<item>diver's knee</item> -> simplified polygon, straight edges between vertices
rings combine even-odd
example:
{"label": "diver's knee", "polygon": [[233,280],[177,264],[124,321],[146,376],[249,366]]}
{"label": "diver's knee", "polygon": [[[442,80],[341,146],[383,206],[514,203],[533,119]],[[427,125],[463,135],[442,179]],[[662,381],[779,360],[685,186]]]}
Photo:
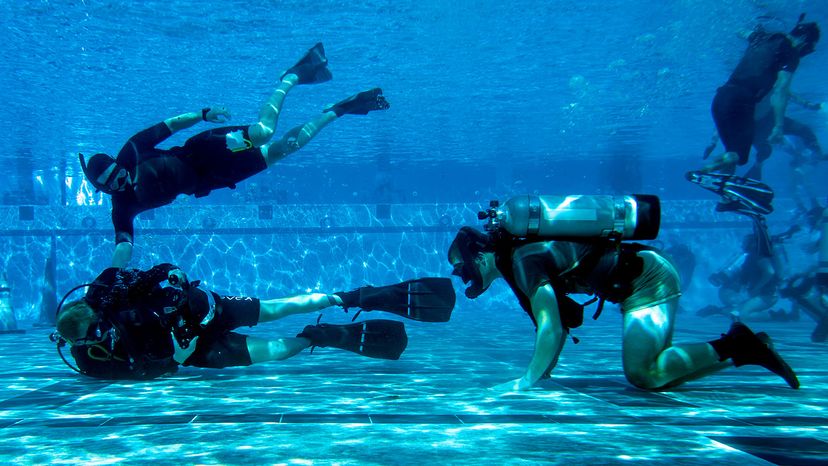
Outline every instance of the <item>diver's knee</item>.
{"label": "diver's knee", "polygon": [[248,130],[248,134],[250,138],[251,142],[255,147],[259,147],[269,142],[272,137],[274,133],[274,128],[265,125],[261,122],[250,126]]}
{"label": "diver's knee", "polygon": [[739,161],[739,155],[735,152],[725,152],[722,156],[722,163],[728,165],[736,165]]}
{"label": "diver's knee", "polygon": [[642,370],[630,370],[625,368],[624,374],[629,383],[637,388],[644,390],[650,390],[654,391],[663,388],[663,383],[656,378],[650,371]]}

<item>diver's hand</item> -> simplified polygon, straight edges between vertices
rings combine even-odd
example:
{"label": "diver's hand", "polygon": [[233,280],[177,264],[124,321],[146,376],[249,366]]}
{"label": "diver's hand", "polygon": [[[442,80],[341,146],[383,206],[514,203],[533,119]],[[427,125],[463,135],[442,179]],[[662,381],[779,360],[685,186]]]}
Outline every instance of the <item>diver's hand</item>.
{"label": "diver's hand", "polygon": [[826,104],[821,102],[805,102],[801,105],[805,108],[809,110],[824,112],[828,111],[828,108],[826,108]]}
{"label": "diver's hand", "polygon": [[774,144],[782,142],[784,137],[784,130],[783,126],[777,125],[773,129],[769,137],[768,138],[768,142]]}
{"label": "diver's hand", "polygon": [[199,337],[197,336],[192,339],[189,344],[187,348],[182,348],[175,337],[174,333],[171,332],[171,335],[174,347],[174,352],[173,359],[180,364],[183,364],[186,359],[190,357],[196,348],[197,341]]}
{"label": "diver's hand", "polygon": [[522,377],[518,379],[494,386],[491,390],[499,392],[510,392],[525,391],[530,389],[532,385],[529,381]]}
{"label": "diver's hand", "polygon": [[224,123],[230,120],[231,116],[230,111],[226,107],[222,106],[206,108],[202,113],[204,121],[215,123]]}

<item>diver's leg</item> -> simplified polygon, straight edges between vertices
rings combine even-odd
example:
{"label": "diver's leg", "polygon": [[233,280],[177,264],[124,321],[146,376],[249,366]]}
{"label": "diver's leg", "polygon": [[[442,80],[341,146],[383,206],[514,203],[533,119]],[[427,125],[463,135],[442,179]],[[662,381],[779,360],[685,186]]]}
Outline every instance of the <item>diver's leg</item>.
{"label": "diver's leg", "polygon": [[808,126],[796,120],[794,120],[788,117],[784,117],[784,134],[788,135],[792,135],[800,138],[808,149],[815,152],[816,159],[822,156],[822,150],[815,132]]}
{"label": "diver's leg", "polygon": [[249,127],[248,132],[251,142],[255,147],[259,147],[269,142],[275,131],[283,102],[288,91],[294,86],[300,84],[313,84],[325,82],[331,79],[331,74],[327,67],[327,59],[325,55],[324,48],[321,43],[317,43],[307,51],[301,59],[281,76],[279,86],[261,108],[259,114],[259,122]]}
{"label": "diver's leg", "polygon": [[353,95],[324,109],[322,113],[316,118],[303,125],[293,128],[284,135],[281,140],[262,147],[262,152],[268,166],[273,164],[304,147],[311,140],[326,126],[336,119],[347,114],[364,115],[372,111],[389,109],[390,105],[384,97],[380,88],[374,88]]}
{"label": "diver's leg", "polygon": [[735,174],[736,164],[743,165],[747,163],[754,136],[754,118],[755,104],[740,94],[744,91],[732,86],[724,86],[717,91],[711,109],[713,118],[725,152],[716,157],[704,167],[702,171]]}
{"label": "diver's leg", "polygon": [[291,315],[316,312],[329,307],[337,305],[341,305],[341,300],[334,295],[329,295],[321,293],[312,293],[290,297],[260,301],[259,317],[258,323],[273,321]]}
{"label": "diver's leg", "polygon": [[710,163],[709,163],[702,168],[702,171],[707,172],[712,172],[726,174],[730,175],[735,174],[736,166],[740,156],[734,152],[726,152],[715,156],[714,156]]}
{"label": "diver's leg", "polygon": [[779,300],[774,294],[763,294],[761,295],[753,296],[746,300],[740,307],[738,312],[740,317],[747,321],[756,321],[767,320],[771,317],[768,312],[773,305]]}
{"label": "diver's leg", "polygon": [[671,343],[678,300],[675,299],[662,304],[624,314],[623,347],[623,361],[625,375],[630,382],[637,387],[650,390],[674,387],[688,380],[694,379],[725,368],[731,364],[721,362],[714,348],[708,343],[673,345]]}
{"label": "diver's leg", "polygon": [[762,168],[765,161],[771,156],[773,148],[770,144],[765,141],[761,141],[759,142],[754,142],[755,153],[756,159],[753,166],[746,172],[745,177],[757,180],[762,180]]}
{"label": "diver's leg", "polygon": [[298,78],[292,74],[288,74],[279,84],[268,100],[264,103],[259,112],[259,122],[248,127],[248,133],[250,140],[254,147],[259,147],[267,143],[272,137],[276,128],[283,103],[287,94],[293,86],[297,84]]}
{"label": "diver's leg", "polygon": [[264,339],[252,337],[247,337],[247,350],[250,356],[251,364],[288,359],[310,346],[310,339],[299,337],[281,338],[273,340]]}
{"label": "diver's leg", "polygon": [[337,115],[332,111],[324,111],[319,116],[303,125],[295,127],[289,131],[278,141],[266,145],[262,147],[262,152],[265,158],[266,165],[270,166],[305,146],[311,140],[326,126],[337,119]]}

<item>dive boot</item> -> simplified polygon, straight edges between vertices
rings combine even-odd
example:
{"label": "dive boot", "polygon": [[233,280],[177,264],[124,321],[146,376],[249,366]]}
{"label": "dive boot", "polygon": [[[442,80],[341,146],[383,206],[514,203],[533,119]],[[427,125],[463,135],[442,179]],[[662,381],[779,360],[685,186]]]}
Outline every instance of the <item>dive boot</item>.
{"label": "dive boot", "polygon": [[782,377],[791,388],[796,389],[800,386],[797,376],[792,369],[775,350],[769,336],[763,332],[755,334],[744,324],[740,322],[734,322],[727,333],[722,335],[722,338],[711,343],[722,360],[731,358],[736,367],[747,365],[759,365]]}
{"label": "dive boot", "polygon": [[283,73],[280,78],[281,81],[289,74],[294,74],[299,77],[298,84],[316,84],[328,81],[333,77],[327,66],[328,63],[322,43],[317,43],[292,67]]}
{"label": "dive boot", "polygon": [[369,90],[358,93],[331,106],[324,109],[325,112],[332,111],[339,117],[345,114],[365,115],[371,111],[388,109],[391,106],[382,94],[382,89],[378,88],[374,88]]}

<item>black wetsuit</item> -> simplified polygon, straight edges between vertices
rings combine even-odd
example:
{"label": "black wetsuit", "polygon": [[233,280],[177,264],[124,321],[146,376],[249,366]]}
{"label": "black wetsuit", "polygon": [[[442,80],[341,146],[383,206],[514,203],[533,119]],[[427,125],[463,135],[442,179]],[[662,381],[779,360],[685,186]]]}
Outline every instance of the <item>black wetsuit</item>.
{"label": "black wetsuit", "polygon": [[[136,134],[128,140],[118,154],[116,161],[130,172],[134,185],[112,195],[112,219],[116,235],[116,243],[133,241],[133,220],[139,213],[171,203],[180,194],[205,196],[212,190],[226,187],[235,188],[235,184],[265,169],[266,163],[260,149],[251,146],[246,126],[231,126],[212,129],[198,134],[187,140],[183,147],[177,146],[167,150],[154,147],[173,134],[165,123],[161,122]],[[229,133],[245,144],[233,151],[227,137]]]}
{"label": "black wetsuit", "polygon": [[663,303],[680,295],[680,285],[678,275],[671,263],[651,249],[637,244],[622,244],[620,250],[606,242],[591,242],[549,241],[531,243],[520,246],[509,253],[496,252],[497,268],[509,284],[523,308],[534,321],[530,299],[540,287],[549,284],[555,289],[562,321],[565,327],[574,327],[569,323],[576,322],[569,313],[579,311],[565,295],[569,293],[586,293],[614,303],[622,303],[622,312],[630,312]]}
{"label": "black wetsuit", "polygon": [[750,35],[748,49],[726,83],[718,89],[712,104],[712,114],[721,140],[727,152],[736,152],[739,157],[738,165],[747,164],[751,145],[754,139],[754,115],[756,104],[764,98],[773,88],[780,71],[794,72],[799,65],[799,55],[792,43],[785,34],[779,33],[770,34],[763,32],[755,32]]}
{"label": "black wetsuit", "polygon": [[[160,264],[147,271],[128,269],[108,268],[95,280],[84,299],[101,317],[103,328],[115,327],[117,338],[93,346],[91,354],[88,345],[72,346],[72,352],[80,369],[89,375],[104,378],[148,379],[176,371],[178,363],[173,360],[174,349],[172,333],[175,327],[177,337],[185,334],[190,338],[197,336],[195,352],[185,361],[185,365],[214,368],[251,365],[251,361],[246,346],[246,336],[230,331],[241,326],[254,326],[259,320],[259,300],[254,298],[223,296],[191,286],[186,290],[170,287],[161,287],[160,283],[167,280],[169,272],[177,267],[170,264]],[[201,326],[212,310],[214,315]],[[102,356],[106,356],[110,359],[104,363]]]}

